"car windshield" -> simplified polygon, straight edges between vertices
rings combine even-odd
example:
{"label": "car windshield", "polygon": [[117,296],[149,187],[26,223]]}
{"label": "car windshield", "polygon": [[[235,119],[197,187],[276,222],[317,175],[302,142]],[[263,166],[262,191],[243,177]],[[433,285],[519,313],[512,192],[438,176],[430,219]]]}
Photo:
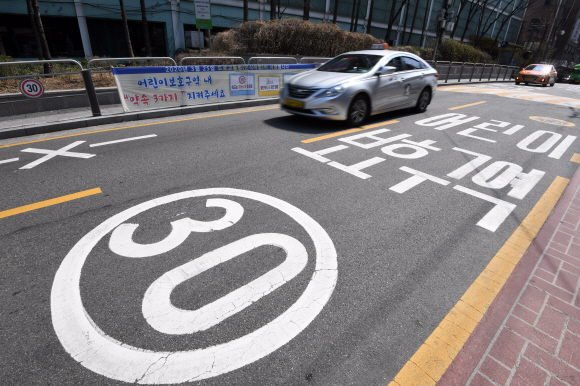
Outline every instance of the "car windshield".
{"label": "car windshield", "polygon": [[580,74],[580,68],[574,68],[572,72],[572,74]]}
{"label": "car windshield", "polygon": [[331,60],[318,68],[318,71],[330,72],[353,73],[365,73],[371,70],[384,56],[376,55],[348,54],[344,55],[341,55]]}
{"label": "car windshield", "polygon": [[548,65],[538,65],[534,64],[526,67],[525,70],[532,71],[550,72],[550,66]]}

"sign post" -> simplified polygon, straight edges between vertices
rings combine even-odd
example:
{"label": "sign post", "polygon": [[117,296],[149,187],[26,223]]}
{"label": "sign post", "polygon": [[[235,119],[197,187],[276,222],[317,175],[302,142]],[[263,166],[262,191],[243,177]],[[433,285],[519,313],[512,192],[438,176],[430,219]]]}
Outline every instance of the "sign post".
{"label": "sign post", "polygon": [[[212,28],[211,5],[210,0],[194,0],[195,13],[196,19],[196,26],[198,30],[206,29],[211,30]],[[201,35],[200,38],[200,54],[201,52]],[[210,36],[210,52],[211,50],[211,34]]]}

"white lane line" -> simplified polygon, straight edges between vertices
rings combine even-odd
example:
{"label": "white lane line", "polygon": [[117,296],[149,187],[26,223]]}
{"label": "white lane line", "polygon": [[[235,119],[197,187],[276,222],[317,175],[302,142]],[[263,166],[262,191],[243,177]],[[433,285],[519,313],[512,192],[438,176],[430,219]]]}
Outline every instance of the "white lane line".
{"label": "white lane line", "polygon": [[118,140],[111,141],[93,144],[90,145],[90,147],[94,147],[106,145],[123,142],[136,140],[141,139],[149,138],[158,136],[155,134],[151,134],[153,135],[148,135],[136,137],[134,137]]}
{"label": "white lane line", "polygon": [[8,163],[17,161],[20,159],[18,158],[11,158],[13,159],[9,159],[0,161],[0,164]]}

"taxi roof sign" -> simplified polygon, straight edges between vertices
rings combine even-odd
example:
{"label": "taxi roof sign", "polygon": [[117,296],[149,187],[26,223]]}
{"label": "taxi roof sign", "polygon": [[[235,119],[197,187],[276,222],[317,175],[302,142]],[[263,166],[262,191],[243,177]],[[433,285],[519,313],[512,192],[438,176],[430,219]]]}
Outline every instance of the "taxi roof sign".
{"label": "taxi roof sign", "polygon": [[371,49],[375,49],[379,50],[386,49],[384,50],[389,49],[389,45],[386,43],[380,43],[376,44],[372,44],[372,45]]}

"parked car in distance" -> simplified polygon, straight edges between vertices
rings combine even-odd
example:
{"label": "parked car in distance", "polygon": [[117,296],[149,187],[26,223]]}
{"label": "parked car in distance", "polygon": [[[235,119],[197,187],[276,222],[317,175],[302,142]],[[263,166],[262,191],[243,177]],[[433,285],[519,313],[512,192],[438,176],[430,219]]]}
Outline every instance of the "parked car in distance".
{"label": "parked car in distance", "polygon": [[331,120],[345,120],[352,126],[360,126],[372,115],[398,109],[414,107],[417,112],[425,112],[436,91],[438,75],[437,71],[419,57],[410,53],[389,50],[387,44],[377,44],[370,50],[348,52],[335,57],[314,70],[295,75],[285,84],[280,94],[281,108],[293,114]]}
{"label": "parked car in distance", "polygon": [[519,85],[522,81],[527,85],[531,83],[534,84],[541,84],[544,88],[548,85],[553,86],[556,82],[557,72],[553,65],[545,64],[529,64],[526,68],[521,70],[517,76],[514,84]]}

